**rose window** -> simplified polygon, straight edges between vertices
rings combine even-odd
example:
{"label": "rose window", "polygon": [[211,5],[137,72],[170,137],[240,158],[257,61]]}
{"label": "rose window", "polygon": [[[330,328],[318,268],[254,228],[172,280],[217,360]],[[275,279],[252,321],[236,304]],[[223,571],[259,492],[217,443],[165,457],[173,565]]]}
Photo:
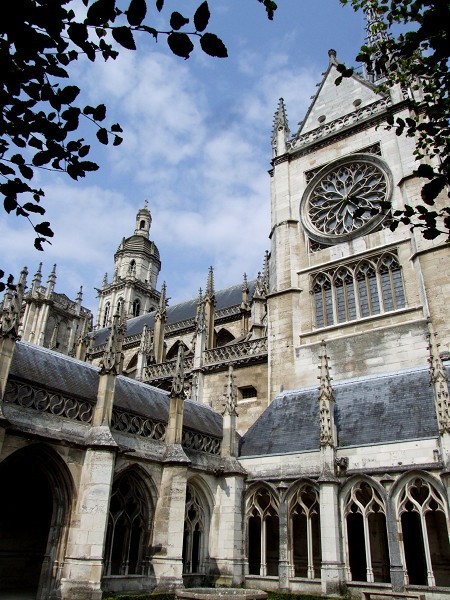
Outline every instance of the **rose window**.
{"label": "rose window", "polygon": [[391,178],[386,166],[378,157],[361,154],[334,162],[317,173],[308,186],[302,201],[302,222],[314,240],[331,243],[348,240],[357,235],[368,233],[377,227],[385,216],[385,203],[389,201],[391,192]]}

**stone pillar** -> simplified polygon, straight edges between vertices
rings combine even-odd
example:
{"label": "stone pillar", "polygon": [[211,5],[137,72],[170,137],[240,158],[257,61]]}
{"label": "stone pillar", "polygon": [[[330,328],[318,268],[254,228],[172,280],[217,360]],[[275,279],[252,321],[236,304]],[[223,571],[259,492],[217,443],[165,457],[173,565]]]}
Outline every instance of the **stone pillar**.
{"label": "stone pillar", "polygon": [[183,422],[184,402],[183,347],[179,346],[176,370],[170,395],[169,420],[167,427],[165,440],[166,444],[165,461],[160,487],[160,491],[155,511],[155,524],[152,563],[157,581],[157,590],[169,590],[183,585],[182,573],[183,569],[182,558],[187,476],[187,466],[190,462],[181,447]]}
{"label": "stone pillar", "polygon": [[205,328],[206,330],[206,349],[210,349],[214,347],[214,332],[215,310],[216,299],[215,298],[213,272],[213,268],[210,266],[208,277],[204,301]]}
{"label": "stone pillar", "polygon": [[224,473],[218,482],[213,517],[211,523],[210,572],[216,586],[240,586],[244,585],[245,569],[244,542],[243,533],[244,529],[242,503],[245,473],[236,460],[226,463]]}
{"label": "stone pillar", "polygon": [[[386,508],[386,523],[388,543],[390,562],[390,571],[392,590],[400,593],[405,591],[405,575],[400,551],[397,522],[395,510],[388,497],[385,504]],[[394,479],[388,475],[384,477],[381,481],[388,493],[394,480]]]}
{"label": "stone pillar", "polygon": [[87,448],[83,464],[77,502],[73,510],[61,583],[61,596],[63,600],[101,600],[102,596],[101,583],[110,497],[115,461],[115,450],[107,447],[99,448]]}
{"label": "stone pillar", "polygon": [[114,472],[117,445],[112,436],[110,428],[115,391],[116,377],[120,372],[123,360],[122,349],[124,327],[119,322],[119,314],[115,314],[109,339],[100,364],[100,373],[97,400],[88,439],[88,444],[82,468],[78,499],[73,509],[61,584],[61,595],[64,600],[101,600],[102,596],[101,583],[105,550],[105,542],[108,523],[110,496]]}
{"label": "stone pillar", "polygon": [[163,282],[160,299],[159,306],[155,316],[153,351],[156,364],[163,362],[164,356],[164,341],[166,317],[166,283]]}
{"label": "stone pillar", "polygon": [[236,419],[238,415],[236,411],[237,399],[237,389],[235,384],[232,365],[230,365],[228,372],[227,383],[225,387],[225,405],[223,413],[223,436],[221,450],[222,457],[237,457],[238,453],[238,436],[236,430]]}
{"label": "stone pillar", "polygon": [[184,458],[180,455],[177,460],[175,456],[164,467],[159,492],[159,496],[155,509],[153,543],[151,560],[157,583],[157,590],[169,590],[183,586],[182,570],[183,571],[182,557],[185,510],[187,473],[187,465],[189,461],[185,455]]}
{"label": "stone pillar", "polygon": [[204,351],[206,347],[207,333],[205,311],[205,303],[202,296],[202,290],[200,289],[197,305],[196,324],[196,329],[194,345],[194,353],[192,375],[193,380],[192,389],[192,400],[199,402],[203,402],[203,385],[204,381],[203,366]]}
{"label": "stone pillar", "polygon": [[289,529],[288,522],[289,518],[285,492],[288,486],[282,483],[278,487],[280,494],[279,519],[279,587],[281,591],[289,591],[290,568],[289,553]]}
{"label": "stone pillar", "polygon": [[345,582],[344,567],[342,555],[341,538],[341,532],[339,514],[338,497],[339,483],[338,479],[331,475],[319,477],[320,495],[320,522],[322,557],[321,575],[322,585],[322,592],[329,595],[334,594],[340,595],[345,593]]}

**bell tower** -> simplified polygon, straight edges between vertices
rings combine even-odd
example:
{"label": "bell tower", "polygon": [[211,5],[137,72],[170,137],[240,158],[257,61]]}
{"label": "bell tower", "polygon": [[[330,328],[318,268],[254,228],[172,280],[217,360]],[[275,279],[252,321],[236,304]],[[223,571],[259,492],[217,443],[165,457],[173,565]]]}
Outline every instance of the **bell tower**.
{"label": "bell tower", "polygon": [[158,308],[160,294],[157,290],[157,281],[161,266],[159,251],[154,242],[149,239],[152,217],[146,200],[144,205],[137,213],[134,234],[127,238],[123,238],[114,256],[114,273],[110,282],[106,273],[101,288],[97,289],[99,296],[99,303],[96,328],[110,327],[113,316],[118,310],[123,319],[133,318],[152,311]]}

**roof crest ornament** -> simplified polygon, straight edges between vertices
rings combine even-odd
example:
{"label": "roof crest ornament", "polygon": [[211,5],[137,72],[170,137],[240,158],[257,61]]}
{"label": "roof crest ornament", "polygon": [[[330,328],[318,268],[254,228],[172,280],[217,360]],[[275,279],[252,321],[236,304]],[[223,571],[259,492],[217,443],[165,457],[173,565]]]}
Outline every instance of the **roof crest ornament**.
{"label": "roof crest ornament", "polygon": [[435,399],[439,431],[441,434],[445,432],[450,434],[450,414],[448,377],[445,371],[442,360],[439,353],[439,344],[437,341],[437,335],[434,331],[431,319],[428,317],[428,332],[427,336],[428,342],[428,348],[430,355],[428,361],[430,365],[430,384],[433,388]]}
{"label": "roof crest ornament", "polygon": [[167,303],[166,292],[166,282],[164,281],[162,285],[161,292],[160,300],[159,301],[159,305],[155,315],[155,319],[161,319],[165,317],[166,315],[166,307]]}

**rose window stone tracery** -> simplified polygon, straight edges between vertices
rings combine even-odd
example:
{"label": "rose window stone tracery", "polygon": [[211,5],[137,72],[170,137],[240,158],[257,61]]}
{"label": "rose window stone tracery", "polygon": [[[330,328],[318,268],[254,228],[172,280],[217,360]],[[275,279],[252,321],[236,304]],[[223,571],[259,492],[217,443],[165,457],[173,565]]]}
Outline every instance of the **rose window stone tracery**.
{"label": "rose window stone tracery", "polygon": [[310,182],[302,199],[301,214],[303,223],[313,240],[320,242],[337,243],[371,231],[376,228],[385,217],[385,203],[389,201],[392,187],[390,174],[383,162],[377,156],[360,154],[341,159],[320,170]]}

